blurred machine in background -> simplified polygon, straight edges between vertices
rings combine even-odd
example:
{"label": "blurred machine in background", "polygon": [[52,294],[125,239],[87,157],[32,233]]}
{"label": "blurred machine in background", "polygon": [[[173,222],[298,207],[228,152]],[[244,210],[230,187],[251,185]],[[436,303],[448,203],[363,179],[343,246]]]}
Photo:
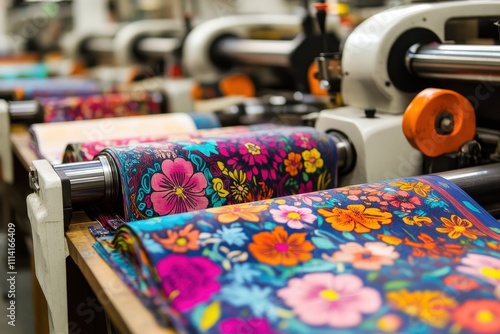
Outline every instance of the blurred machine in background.
{"label": "blurred machine in background", "polygon": [[500,8],[497,1],[455,1],[394,8],[375,15],[364,21],[350,34],[343,47],[341,55],[323,54],[319,59],[320,76],[324,87],[330,90],[331,94],[340,93],[346,106],[321,112],[316,124],[319,129],[342,134],[350,141],[356,156],[356,163],[352,170],[341,179],[342,184],[352,184],[446,170],[497,161],[498,153],[500,123],[496,105],[500,98],[498,90],[500,49],[497,23],[500,16]]}

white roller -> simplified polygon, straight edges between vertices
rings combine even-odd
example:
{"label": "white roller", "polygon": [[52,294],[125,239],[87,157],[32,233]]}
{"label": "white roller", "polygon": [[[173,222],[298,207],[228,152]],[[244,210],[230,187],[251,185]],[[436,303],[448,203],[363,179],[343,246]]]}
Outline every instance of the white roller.
{"label": "white roller", "polygon": [[166,33],[179,33],[183,31],[183,26],[182,22],[178,20],[159,19],[157,20],[144,20],[135,22],[128,24],[118,31],[113,42],[115,60],[117,66],[126,66],[134,64],[136,60],[132,52],[133,44],[136,40],[138,36],[147,35],[152,37],[156,36],[160,36]]}
{"label": "white roller", "polygon": [[198,80],[205,81],[216,80],[220,71],[211,61],[209,55],[210,48],[215,40],[219,37],[225,34],[230,34],[245,38],[247,31],[251,28],[265,27],[282,28],[291,28],[300,31],[301,27],[301,20],[299,16],[281,14],[275,15],[267,15],[240,15],[220,17],[200,24],[193,29],[187,37],[185,43],[183,51],[183,63],[189,75]]}

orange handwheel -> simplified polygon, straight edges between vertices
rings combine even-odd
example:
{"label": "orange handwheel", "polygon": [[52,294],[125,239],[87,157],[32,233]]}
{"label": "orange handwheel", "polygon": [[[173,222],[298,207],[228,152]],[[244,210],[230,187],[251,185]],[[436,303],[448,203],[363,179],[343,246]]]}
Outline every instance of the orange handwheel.
{"label": "orange handwheel", "polygon": [[428,88],[419,93],[412,101],[406,110],[403,116],[403,131],[406,137],[412,146],[420,151],[425,155],[431,157],[436,157],[444,154],[458,151],[460,147],[467,141],[473,139],[476,131],[476,125],[474,108],[468,100],[463,96],[453,91],[444,89]]}

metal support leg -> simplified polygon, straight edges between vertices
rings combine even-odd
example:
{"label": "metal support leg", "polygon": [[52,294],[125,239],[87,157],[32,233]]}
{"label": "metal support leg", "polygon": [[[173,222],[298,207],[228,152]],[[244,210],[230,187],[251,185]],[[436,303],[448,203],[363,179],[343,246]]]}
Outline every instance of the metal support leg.
{"label": "metal support leg", "polygon": [[68,333],[67,285],[66,280],[66,258],[69,254],[64,232],[64,223],[62,189],[61,180],[49,162],[45,160],[33,161],[33,166],[30,175],[30,185],[36,191],[27,197],[28,213],[32,229],[36,276],[46,298],[48,307],[50,332],[58,334]]}

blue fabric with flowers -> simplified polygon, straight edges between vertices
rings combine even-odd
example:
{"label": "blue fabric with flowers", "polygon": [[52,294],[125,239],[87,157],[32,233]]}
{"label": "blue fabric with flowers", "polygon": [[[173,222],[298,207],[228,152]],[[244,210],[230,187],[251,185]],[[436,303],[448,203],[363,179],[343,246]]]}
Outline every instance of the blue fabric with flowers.
{"label": "blue fabric with flowers", "polygon": [[500,333],[500,224],[460,189],[438,176],[423,176],[315,192],[255,202],[214,208],[130,223],[121,227],[113,238],[101,238],[94,247],[153,311],[161,323],[173,325],[178,332],[239,333],[395,333]]}

